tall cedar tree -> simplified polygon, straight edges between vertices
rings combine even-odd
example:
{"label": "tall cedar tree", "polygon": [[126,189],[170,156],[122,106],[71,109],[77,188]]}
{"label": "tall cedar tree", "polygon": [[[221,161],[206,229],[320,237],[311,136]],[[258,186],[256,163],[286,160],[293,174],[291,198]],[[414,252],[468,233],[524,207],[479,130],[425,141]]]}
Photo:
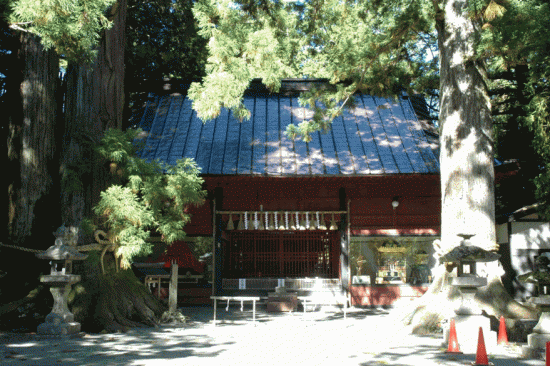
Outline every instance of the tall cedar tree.
{"label": "tall cedar tree", "polygon": [[[22,58],[27,52],[37,60],[26,56],[28,74],[32,76],[53,71],[54,80],[47,82],[41,77],[14,84],[14,90],[20,89],[26,95],[13,99],[29,110],[26,116],[22,110],[18,121],[11,119],[14,128],[10,128],[10,158],[16,170],[21,165],[22,178],[6,183],[13,209],[9,213],[13,218],[8,229],[22,237],[21,241],[29,240],[29,232],[40,233],[43,240],[32,243],[37,249],[45,249],[50,243],[45,239],[51,235],[51,227],[42,227],[32,220],[35,212],[34,203],[51,184],[48,179],[57,179],[61,200],[46,207],[58,206],[60,213],[49,216],[59,224],[80,227],[85,216],[93,215],[92,207],[100,201],[100,191],[105,189],[110,178],[109,165],[94,153],[94,146],[98,144],[104,131],[109,128],[123,127],[125,26],[127,10],[126,0],[104,0],[59,2],[54,7],[28,0],[2,1],[12,30],[21,34],[22,39],[29,39],[27,47],[17,52]],[[80,269],[84,277],[75,300],[74,314],[86,324],[93,325],[109,330],[118,330],[137,325],[140,321],[151,324],[163,309],[128,270],[103,277],[96,255],[92,255]],[[55,55],[55,51],[69,61],[66,80],[67,90],[62,107],[57,109],[58,117],[64,112],[64,123],[55,124],[57,149],[51,148],[53,126],[51,121],[33,121],[53,100],[44,90],[56,86],[58,56],[52,56],[57,64],[53,68],[46,64],[46,56]],[[14,308],[14,304],[36,297],[33,291],[33,295],[2,307],[0,313]],[[48,115],[55,119],[56,114],[54,109]],[[16,207],[18,199],[22,201],[21,207]],[[115,269],[108,262],[107,269]],[[56,159],[50,158],[55,151]],[[41,172],[47,168],[52,172]],[[49,158],[51,164],[45,165]]]}
{"label": "tall cedar tree", "polygon": [[[57,175],[56,159],[59,151],[58,142],[59,138],[56,95],[58,87],[58,56],[53,49],[45,50],[38,37],[30,33],[12,31],[6,19],[1,19],[0,24],[1,39],[0,44],[0,71],[3,75],[0,85],[2,92],[0,96],[0,108],[3,124],[1,129],[2,143],[5,153],[2,165],[5,171],[0,180],[4,191],[3,227],[0,236],[0,241],[37,249],[42,243],[45,233],[51,234],[51,228],[59,223],[51,217],[58,216],[57,206],[58,196],[55,179]],[[21,272],[21,263],[35,258],[31,255],[0,247],[0,287],[11,291],[0,291],[0,296],[5,302],[22,297],[36,288],[37,270],[43,269],[39,266],[33,266],[27,271]],[[0,1],[0,13],[5,14],[9,9],[10,2]]]}

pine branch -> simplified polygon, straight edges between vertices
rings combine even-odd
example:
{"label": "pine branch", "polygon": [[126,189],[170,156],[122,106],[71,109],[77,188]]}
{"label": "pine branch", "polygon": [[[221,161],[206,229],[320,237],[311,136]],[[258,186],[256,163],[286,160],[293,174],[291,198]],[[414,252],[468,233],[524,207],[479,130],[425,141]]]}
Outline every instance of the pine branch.
{"label": "pine branch", "polygon": [[33,23],[31,22],[22,22],[20,23],[13,23],[9,25],[9,28],[12,29],[20,31],[27,33],[31,33],[30,31],[26,29],[21,27],[21,25],[28,25]]}

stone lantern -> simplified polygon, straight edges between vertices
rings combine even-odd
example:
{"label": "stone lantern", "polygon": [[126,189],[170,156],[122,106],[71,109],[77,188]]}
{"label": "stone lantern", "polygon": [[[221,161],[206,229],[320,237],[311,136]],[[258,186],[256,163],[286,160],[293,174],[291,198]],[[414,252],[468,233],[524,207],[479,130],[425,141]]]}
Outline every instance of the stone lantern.
{"label": "stone lantern", "polygon": [[41,276],[40,281],[51,287],[50,290],[54,299],[53,309],[46,317],[45,322],[38,326],[37,333],[51,335],[68,335],[80,332],[81,324],[74,321],[74,315],[69,311],[67,303],[67,297],[71,289],[71,285],[80,281],[80,276],[71,274],[72,264],[72,260],[84,260],[88,256],[80,253],[74,248],[64,245],[62,238],[56,238],[55,244],[42,253],[37,253],[36,256],[41,259],[49,260],[51,267],[50,274]]}
{"label": "stone lantern", "polygon": [[533,332],[527,336],[527,345],[522,348],[523,355],[527,357],[531,356],[537,352],[545,349],[546,343],[550,341],[550,295],[547,290],[550,286],[550,259],[543,254],[536,259],[534,271],[526,273],[517,277],[520,282],[537,284],[538,296],[529,298],[529,302],[533,304],[540,310],[541,314],[537,324],[533,329]]}
{"label": "stone lantern", "polygon": [[[451,277],[451,285],[457,288],[461,294],[461,298],[455,310],[455,321],[458,339],[462,350],[465,352],[476,352],[479,327],[483,328],[484,336],[488,347],[496,345],[496,333],[490,331],[490,319],[482,314],[482,311],[477,304],[475,300],[475,295],[479,287],[487,286],[487,277],[479,277],[477,270],[477,263],[491,262],[500,258],[499,254],[485,250],[479,247],[472,245],[470,238],[474,235],[464,234],[460,234],[461,239],[461,244],[440,258],[440,262],[451,262],[457,264],[457,277]],[[446,341],[448,341],[448,330],[445,335]]]}

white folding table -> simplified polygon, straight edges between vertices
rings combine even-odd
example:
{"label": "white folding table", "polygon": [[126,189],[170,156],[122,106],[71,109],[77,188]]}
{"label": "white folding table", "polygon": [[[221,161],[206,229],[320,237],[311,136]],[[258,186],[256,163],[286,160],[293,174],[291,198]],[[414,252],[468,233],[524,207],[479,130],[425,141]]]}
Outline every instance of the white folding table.
{"label": "white folding table", "polygon": [[214,309],[213,320],[214,326],[216,323],[217,301],[227,301],[226,311],[228,311],[230,301],[240,301],[241,305],[241,313],[243,310],[243,303],[246,301],[251,301],[253,306],[253,321],[255,326],[255,319],[256,301],[260,301],[260,297],[250,296],[213,296],[209,297],[214,301]]}

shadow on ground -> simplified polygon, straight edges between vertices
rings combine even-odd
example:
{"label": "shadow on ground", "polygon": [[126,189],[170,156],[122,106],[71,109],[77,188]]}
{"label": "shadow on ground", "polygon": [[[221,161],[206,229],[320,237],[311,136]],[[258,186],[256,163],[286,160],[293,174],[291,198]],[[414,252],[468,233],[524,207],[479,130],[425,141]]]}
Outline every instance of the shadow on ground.
{"label": "shadow on ground", "polygon": [[[353,309],[348,312],[345,320],[341,309],[311,312],[269,313],[261,306],[257,309],[257,321],[253,323],[251,306],[245,307],[241,313],[239,305],[229,307],[226,312],[225,306],[218,307],[217,318],[221,322],[214,327],[212,323],[213,311],[212,306],[183,307],[180,311],[188,318],[185,325],[166,325],[156,328],[135,329],[123,334],[88,334],[80,338],[60,339],[46,338],[31,334],[0,334],[0,365],[87,365],[91,366],[194,365],[240,365],[244,364],[267,365],[343,365],[347,366],[372,365],[414,366],[419,365],[462,365],[476,360],[474,355],[447,356],[440,336],[425,337],[405,336],[397,323],[393,322],[387,311],[382,309]],[[544,361],[512,359],[497,355],[489,360],[497,366],[542,366]]]}

